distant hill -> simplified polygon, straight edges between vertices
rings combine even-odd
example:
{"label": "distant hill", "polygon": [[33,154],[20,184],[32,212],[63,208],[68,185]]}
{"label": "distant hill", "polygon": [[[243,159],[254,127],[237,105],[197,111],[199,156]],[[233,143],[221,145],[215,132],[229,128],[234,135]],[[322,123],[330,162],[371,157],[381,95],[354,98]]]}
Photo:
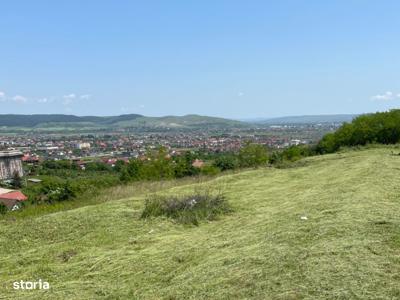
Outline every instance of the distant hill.
{"label": "distant hill", "polygon": [[54,114],[49,114],[23,115],[7,114],[5,115],[0,115],[0,126],[13,127],[31,127],[40,126],[41,124],[56,123],[62,123],[66,124],[73,123],[91,123],[99,125],[106,124],[114,124],[123,121],[128,120],[132,120],[143,116],[135,114],[117,116],[115,117],[81,116],[72,115]]}
{"label": "distant hill", "polygon": [[338,114],[334,115],[311,115],[297,116],[277,117],[279,118],[262,119],[246,120],[250,123],[271,125],[278,124],[276,125],[283,124],[307,124],[330,123],[337,123],[350,122],[358,115],[348,114]]}
{"label": "distant hill", "polygon": [[221,128],[232,127],[247,127],[250,125],[243,122],[221,118],[196,115],[175,116],[155,117],[148,117],[137,114],[131,114],[116,116],[108,116],[104,117],[94,116],[81,116],[57,114],[43,115],[39,114],[35,115],[23,115],[5,114],[0,116],[0,129],[6,130],[11,129],[40,131],[43,130],[47,131],[76,130],[90,130],[113,129],[129,128],[138,129],[161,129],[159,130],[178,129]]}

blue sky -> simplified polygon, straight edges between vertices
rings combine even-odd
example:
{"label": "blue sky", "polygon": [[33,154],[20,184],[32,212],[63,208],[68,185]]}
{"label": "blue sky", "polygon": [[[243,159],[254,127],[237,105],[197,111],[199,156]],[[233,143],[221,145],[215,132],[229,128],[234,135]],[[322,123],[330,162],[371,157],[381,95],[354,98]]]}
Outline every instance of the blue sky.
{"label": "blue sky", "polygon": [[355,113],[380,111],[398,107],[400,103],[400,1],[249,1],[221,0],[205,1],[27,1],[3,1],[0,5],[0,113],[64,113],[82,115],[111,115],[136,113],[153,116],[168,115],[198,114],[236,118],[267,117],[310,114]]}

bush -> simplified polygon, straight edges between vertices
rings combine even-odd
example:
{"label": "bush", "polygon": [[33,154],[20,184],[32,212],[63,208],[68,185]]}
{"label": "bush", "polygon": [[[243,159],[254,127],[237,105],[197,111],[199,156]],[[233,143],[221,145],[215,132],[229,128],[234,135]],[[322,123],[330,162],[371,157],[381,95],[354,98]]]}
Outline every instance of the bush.
{"label": "bush", "polygon": [[218,168],[222,171],[224,171],[238,168],[239,167],[239,163],[238,159],[235,155],[231,154],[224,154],[226,155],[221,155],[217,157],[213,163],[213,167],[214,166]]}
{"label": "bush", "polygon": [[111,166],[107,165],[106,163],[100,162],[90,162],[85,165],[85,170],[88,171],[98,172],[105,171],[110,172],[113,170]]}
{"label": "bush", "polygon": [[400,142],[400,109],[390,111],[372,114],[362,115],[356,118],[350,123],[344,123],[336,132],[325,135],[316,147],[316,151],[321,154],[336,152],[342,147],[353,146],[361,146],[373,143],[388,144],[394,144]]}
{"label": "bush", "polygon": [[257,166],[265,165],[268,161],[268,155],[266,147],[262,145],[256,144],[251,144],[249,143],[239,151],[239,161],[240,167],[259,167]]}
{"label": "bush", "polygon": [[8,209],[3,203],[0,203],[0,215],[3,215],[7,213]]}
{"label": "bush", "polygon": [[201,168],[201,174],[203,175],[210,176],[214,176],[220,173],[221,170],[217,167],[213,166],[205,166]]}
{"label": "bush", "polygon": [[18,172],[16,170],[13,174],[12,182],[12,186],[17,189],[18,189],[22,188],[23,184],[22,179]]}
{"label": "bush", "polygon": [[76,191],[74,190],[69,182],[58,182],[54,180],[46,183],[41,187],[39,192],[35,199],[35,202],[38,203],[44,202],[51,203],[69,200],[73,199],[76,195]]}
{"label": "bush", "polygon": [[225,198],[222,194],[213,195],[209,193],[196,193],[192,195],[178,196],[166,196],[152,195],[145,200],[145,206],[140,218],[145,219],[151,217],[157,217],[164,216],[176,220],[178,223],[198,225],[200,220],[214,220],[218,215],[230,212],[231,210],[229,205]]}

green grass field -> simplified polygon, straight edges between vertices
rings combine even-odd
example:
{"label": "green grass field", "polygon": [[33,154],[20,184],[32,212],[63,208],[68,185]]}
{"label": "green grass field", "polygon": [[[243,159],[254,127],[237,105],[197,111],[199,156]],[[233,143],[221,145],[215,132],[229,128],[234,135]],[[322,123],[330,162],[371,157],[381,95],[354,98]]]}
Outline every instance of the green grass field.
{"label": "green grass field", "polygon": [[[212,222],[202,222],[198,227],[176,224],[167,219],[140,220],[144,196],[129,197],[65,211],[23,218],[7,218],[0,222],[0,299],[400,299],[400,156],[392,155],[396,148],[382,148],[347,152],[305,159],[288,169],[267,168],[226,175],[203,183],[189,182],[185,185],[166,188],[164,193],[182,193],[201,188],[221,188],[235,211]],[[52,287],[49,291],[16,291],[11,288],[14,281],[46,279]]]}

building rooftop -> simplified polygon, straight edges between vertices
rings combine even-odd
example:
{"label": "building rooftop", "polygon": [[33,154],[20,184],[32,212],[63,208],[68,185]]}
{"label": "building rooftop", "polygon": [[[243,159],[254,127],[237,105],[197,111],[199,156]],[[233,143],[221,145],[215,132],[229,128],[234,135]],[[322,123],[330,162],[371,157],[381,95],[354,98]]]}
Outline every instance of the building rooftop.
{"label": "building rooftop", "polygon": [[0,151],[0,158],[5,157],[22,157],[23,155],[23,153],[19,151],[15,150],[11,150],[9,151]]}

